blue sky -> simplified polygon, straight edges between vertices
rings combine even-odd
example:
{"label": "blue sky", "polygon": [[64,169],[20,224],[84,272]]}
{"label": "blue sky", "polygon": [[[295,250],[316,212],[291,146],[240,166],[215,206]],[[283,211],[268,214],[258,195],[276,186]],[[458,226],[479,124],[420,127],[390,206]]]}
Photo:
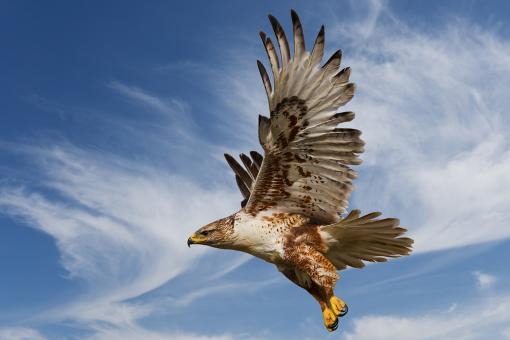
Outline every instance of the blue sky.
{"label": "blue sky", "polygon": [[[510,338],[510,275],[506,261],[510,256],[510,141],[509,98],[510,78],[510,3],[503,1],[439,1],[221,2],[65,2],[0,2],[0,101],[0,339],[266,339],[342,337],[348,339]],[[266,15],[271,12],[290,30],[290,7],[299,12],[309,47],[322,24],[326,27],[326,51],[343,50],[343,65],[351,65],[358,92],[346,109],[357,112],[353,126],[362,130],[367,146],[350,206],[366,212],[380,210],[387,216],[398,216],[416,240],[415,253],[410,257],[342,272],[336,291],[351,307],[336,333],[328,334],[323,327],[320,309],[314,300],[283,277],[271,266],[243,254],[200,247],[186,248],[186,238],[196,228],[239,209],[240,196],[222,154],[260,150],[256,133],[257,115],[268,111],[255,60],[266,58],[257,32],[271,30]]]}

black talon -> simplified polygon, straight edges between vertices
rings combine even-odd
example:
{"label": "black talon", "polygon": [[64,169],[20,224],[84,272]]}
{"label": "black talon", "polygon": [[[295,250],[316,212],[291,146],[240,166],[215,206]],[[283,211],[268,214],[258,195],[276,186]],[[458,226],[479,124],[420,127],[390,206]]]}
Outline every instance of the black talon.
{"label": "black talon", "polygon": [[337,318],[334,323],[335,324],[331,325],[330,329],[333,331],[337,330],[339,322],[338,318]]}
{"label": "black talon", "polygon": [[344,316],[348,313],[349,309],[347,304],[346,303],[343,309],[342,307],[341,313],[340,311],[339,317],[343,317]]}

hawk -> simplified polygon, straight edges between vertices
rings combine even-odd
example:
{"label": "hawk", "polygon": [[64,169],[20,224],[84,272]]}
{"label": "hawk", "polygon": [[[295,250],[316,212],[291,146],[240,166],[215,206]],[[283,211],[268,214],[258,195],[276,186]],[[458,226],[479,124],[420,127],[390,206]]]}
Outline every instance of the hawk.
{"label": "hawk", "polygon": [[337,272],[348,267],[361,268],[368,262],[384,262],[388,259],[410,254],[413,240],[402,236],[407,230],[399,226],[399,220],[395,218],[379,218],[382,213],[374,212],[362,216],[358,209],[346,214],[349,196],[353,188],[352,181],[358,176],[351,166],[360,164],[359,155],[365,148],[359,130],[338,126],[354,119],[354,112],[337,112],[338,108],[350,101],[354,94],[355,85],[349,82],[350,67],[339,70],[342,55],[339,49],[321,66],[324,50],[325,32],[322,26],[310,52],[306,50],[303,29],[297,14],[292,10],[294,53],[290,52],[288,40],[282,27],[275,17],[268,15],[280,50],[279,56],[272,41],[264,32],[260,33],[269,61],[272,73],[272,81],[263,64],[257,60],[258,67],[269,103],[269,117],[259,116],[258,127],[259,141],[264,152],[264,156],[255,151],[240,155],[240,163],[226,153],[225,158],[235,174],[235,179],[243,197],[240,211],[199,228],[188,240],[188,244],[202,244],[218,248],[242,251],[274,264],[283,275],[313,296],[321,307],[324,324],[328,331],[337,330],[339,318],[347,312],[347,304],[333,293],[339,276]]}

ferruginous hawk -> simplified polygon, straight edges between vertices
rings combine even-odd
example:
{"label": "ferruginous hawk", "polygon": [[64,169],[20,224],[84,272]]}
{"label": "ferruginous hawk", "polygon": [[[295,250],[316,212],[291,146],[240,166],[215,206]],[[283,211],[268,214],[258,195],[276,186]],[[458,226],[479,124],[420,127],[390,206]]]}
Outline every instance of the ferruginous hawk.
{"label": "ferruginous hawk", "polygon": [[235,179],[244,199],[238,212],[202,227],[189,238],[188,244],[202,244],[218,248],[242,251],[274,264],[282,274],[297,285],[308,291],[320,304],[325,326],[330,332],[338,328],[338,318],[347,312],[347,304],[334,295],[335,284],[339,277],[337,271],[348,267],[361,268],[368,262],[381,262],[410,253],[413,240],[402,235],[407,230],[399,226],[399,220],[394,218],[379,218],[380,212],[374,212],[361,216],[359,209],[345,215],[349,196],[353,188],[352,181],[358,176],[351,166],[360,164],[359,154],[363,152],[364,142],[360,139],[361,131],[337,126],[354,119],[354,112],[337,112],[338,108],[351,100],[356,86],[349,82],[350,67],[339,70],[342,52],[337,51],[321,66],[324,51],[325,33],[322,25],[310,53],[306,50],[302,26],[295,11],[291,11],[293,27],[294,53],[291,54],[284,30],[275,17],[268,15],[280,50],[279,56],[272,41],[264,32],[260,33],[272,72],[272,82],[262,62],[257,63],[268,98],[270,117],[259,116],[258,133],[264,156],[255,151],[240,155],[241,164],[226,153],[225,158],[235,174]]}

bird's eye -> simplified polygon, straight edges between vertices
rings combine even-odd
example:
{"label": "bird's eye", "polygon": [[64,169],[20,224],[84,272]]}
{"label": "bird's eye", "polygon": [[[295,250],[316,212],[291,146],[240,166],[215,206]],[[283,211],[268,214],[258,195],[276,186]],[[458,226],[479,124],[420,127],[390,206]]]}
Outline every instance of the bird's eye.
{"label": "bird's eye", "polygon": [[207,236],[209,233],[209,231],[202,231],[202,235]]}

